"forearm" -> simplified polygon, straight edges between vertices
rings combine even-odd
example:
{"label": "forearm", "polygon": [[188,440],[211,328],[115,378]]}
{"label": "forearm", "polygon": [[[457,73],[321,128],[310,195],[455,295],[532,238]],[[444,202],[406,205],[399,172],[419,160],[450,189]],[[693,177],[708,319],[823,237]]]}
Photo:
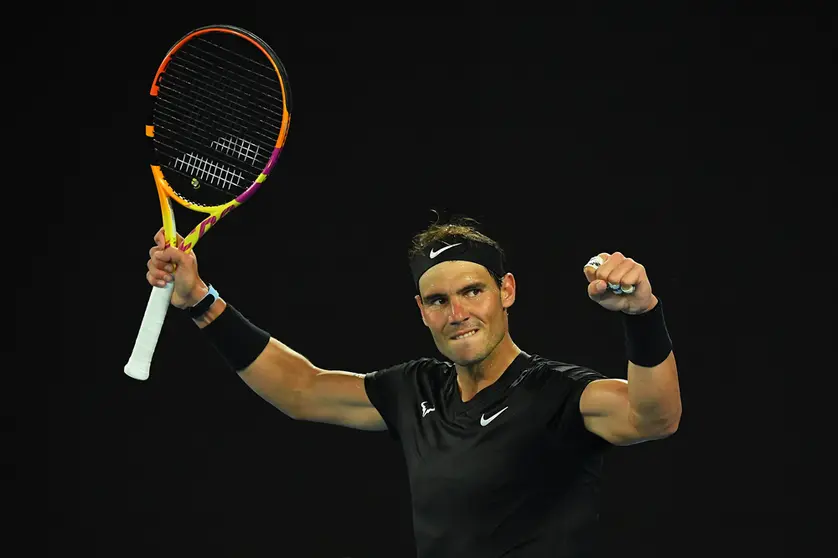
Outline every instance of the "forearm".
{"label": "forearm", "polygon": [[[276,408],[291,418],[298,418],[303,407],[303,398],[316,374],[315,368],[307,358],[272,337],[263,349],[249,365],[237,370],[239,377],[257,394]],[[202,329],[207,328],[228,309],[223,299],[218,298],[206,313],[193,321]]]}
{"label": "forearm", "polygon": [[638,365],[629,361],[627,374],[628,384],[628,393],[632,422],[639,432],[669,434],[677,430],[681,414],[681,403],[676,361],[674,353],[670,352],[664,361],[656,366],[648,367]]}
{"label": "forearm", "polygon": [[628,357],[628,395],[632,422],[638,431],[655,435],[672,433],[678,428],[681,412],[681,402],[676,360],[659,301],[655,298],[651,309],[639,315],[624,317],[624,327]]}

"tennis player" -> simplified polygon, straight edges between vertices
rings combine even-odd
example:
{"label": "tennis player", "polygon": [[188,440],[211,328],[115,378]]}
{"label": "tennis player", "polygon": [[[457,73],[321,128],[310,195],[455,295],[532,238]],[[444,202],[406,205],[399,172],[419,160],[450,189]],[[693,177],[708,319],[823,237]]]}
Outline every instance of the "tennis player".
{"label": "tennis player", "polygon": [[516,302],[516,278],[506,270],[503,249],[468,220],[432,226],[415,236],[409,256],[419,314],[443,358],[419,358],[366,373],[322,369],[254,324],[199,277],[196,257],[165,246],[161,231],[149,255],[147,279],[153,286],[174,280],[172,304],[188,313],[210,342],[250,388],[290,418],[372,431],[388,431],[406,457],[418,558],[580,558],[594,555],[603,454],[610,448],[665,438],[677,431],[682,411],[675,359],[660,300],[654,295],[644,266],[619,253],[595,255],[583,268],[589,298],[623,322],[625,345],[609,349],[623,351],[627,359],[627,380],[609,378],[587,367],[552,359],[520,349],[510,337],[508,309]]}

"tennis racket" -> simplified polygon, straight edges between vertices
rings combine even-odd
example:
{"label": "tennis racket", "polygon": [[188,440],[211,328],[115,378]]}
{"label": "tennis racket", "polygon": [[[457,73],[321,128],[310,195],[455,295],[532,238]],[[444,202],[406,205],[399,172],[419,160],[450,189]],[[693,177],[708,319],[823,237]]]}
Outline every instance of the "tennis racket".
{"label": "tennis racket", "polygon": [[[179,40],[167,52],[154,77],[150,91],[151,115],[144,131],[151,145],[151,169],[157,189],[167,244],[189,252],[206,233],[231,211],[246,202],[265,182],[275,165],[287,138],[291,113],[291,96],[287,74],[281,61],[265,41],[245,29],[224,25],[213,25],[194,29]],[[170,303],[173,285],[169,282],[166,287],[153,287],[131,355],[124,368],[125,374],[137,380],[147,380],[153,356]],[[178,245],[173,201],[189,210],[195,225]]]}

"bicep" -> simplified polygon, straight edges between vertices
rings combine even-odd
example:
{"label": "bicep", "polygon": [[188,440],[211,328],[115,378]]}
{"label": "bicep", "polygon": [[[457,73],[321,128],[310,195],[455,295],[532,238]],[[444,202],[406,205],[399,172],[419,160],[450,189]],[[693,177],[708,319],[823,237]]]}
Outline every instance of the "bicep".
{"label": "bicep", "polygon": [[386,423],[367,395],[364,375],[345,371],[327,370],[316,368],[302,399],[298,419],[344,426],[361,430],[381,431],[386,429]]}
{"label": "bicep", "polygon": [[637,429],[633,420],[628,393],[628,384],[625,380],[608,378],[595,380],[588,384],[581,395],[579,407],[586,429],[614,445],[629,445],[638,443],[648,440]]}

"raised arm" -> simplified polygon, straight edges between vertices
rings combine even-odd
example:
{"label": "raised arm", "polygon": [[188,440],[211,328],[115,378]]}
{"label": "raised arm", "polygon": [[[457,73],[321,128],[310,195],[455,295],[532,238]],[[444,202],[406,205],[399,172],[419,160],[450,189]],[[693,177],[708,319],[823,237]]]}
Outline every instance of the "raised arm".
{"label": "raised arm", "polygon": [[[326,370],[314,366],[308,359],[249,323],[243,316],[221,298],[217,298],[207,309],[200,306],[201,314],[192,318],[199,327],[204,330],[228,362],[251,389],[289,417],[299,420],[327,423],[363,430],[385,430],[386,423],[367,397],[363,374]],[[209,288],[198,276],[195,252],[185,253],[171,247],[166,247],[162,231],[155,236],[156,246],[151,249],[148,264],[147,280],[151,285],[162,286],[169,281],[175,281],[171,303],[180,309],[195,308],[207,295]]]}
{"label": "raised arm", "polygon": [[[679,427],[682,409],[677,365],[659,299],[653,293],[644,266],[618,252],[612,254],[602,253],[590,260],[583,270],[588,280],[588,296],[605,308],[622,314],[628,363],[627,380],[607,379],[591,382],[585,389],[580,400],[580,410],[588,430],[616,445],[626,445],[665,438],[675,433]],[[616,291],[608,285],[619,286],[620,293]]]}
{"label": "raised arm", "polygon": [[[316,367],[305,357],[274,338],[270,338],[264,349],[250,365],[238,371],[241,379],[258,395],[288,416],[294,419],[333,424],[363,430],[383,430],[387,427],[381,416],[368,399],[364,385],[364,375],[350,372],[326,370]],[[200,328],[207,327],[224,312],[229,311],[223,299],[219,298],[202,317],[195,320]]]}

